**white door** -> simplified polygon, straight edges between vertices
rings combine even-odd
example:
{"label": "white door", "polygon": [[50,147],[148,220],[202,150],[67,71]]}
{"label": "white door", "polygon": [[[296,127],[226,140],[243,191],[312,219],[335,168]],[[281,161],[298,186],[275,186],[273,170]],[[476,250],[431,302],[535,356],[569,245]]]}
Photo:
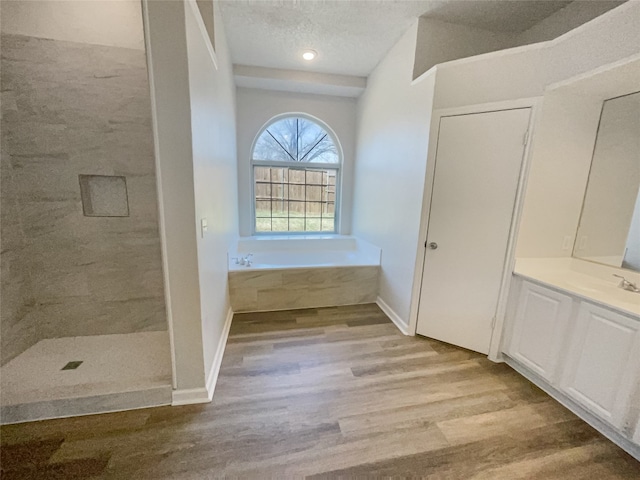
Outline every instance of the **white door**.
{"label": "white door", "polygon": [[508,352],[511,357],[521,362],[543,378],[551,383],[555,381],[557,368],[565,334],[571,314],[572,306],[572,298],[555,291],[524,281],[522,287],[518,302],[518,309],[515,316],[512,336],[509,345]]}
{"label": "white door", "polygon": [[428,224],[427,243],[418,314],[417,333],[483,353],[488,353],[492,328],[492,321],[495,316],[524,152],[531,108],[517,109],[442,117],[440,122],[431,205]]}
{"label": "white door", "polygon": [[636,320],[600,307],[583,302],[580,307],[569,350],[568,358],[562,382],[561,389],[579,403],[604,420],[618,428],[626,427],[625,422],[634,390],[640,375],[640,323]]}

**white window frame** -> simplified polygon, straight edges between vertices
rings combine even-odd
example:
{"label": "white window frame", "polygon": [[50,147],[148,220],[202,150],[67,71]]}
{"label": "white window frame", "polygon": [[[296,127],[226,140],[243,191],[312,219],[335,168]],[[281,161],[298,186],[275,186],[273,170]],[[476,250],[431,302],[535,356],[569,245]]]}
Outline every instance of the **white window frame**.
{"label": "white window frame", "polygon": [[[336,235],[340,233],[340,225],[342,178],[343,150],[334,131],[323,121],[311,115],[300,112],[290,112],[283,114],[277,115],[264,124],[255,137],[251,147],[250,172],[250,180],[251,184],[250,193],[250,206],[252,222],[252,236],[281,236],[285,235],[308,236]],[[323,170],[330,169],[336,171],[336,185],[334,213],[334,231],[282,231],[260,232],[256,231],[256,212],[255,179],[254,167],[297,168],[311,170]],[[338,156],[338,162],[334,163],[322,162],[269,161],[261,160],[254,160],[253,155],[256,144],[261,135],[272,125],[286,118],[303,118],[316,124],[325,130],[335,145]]]}

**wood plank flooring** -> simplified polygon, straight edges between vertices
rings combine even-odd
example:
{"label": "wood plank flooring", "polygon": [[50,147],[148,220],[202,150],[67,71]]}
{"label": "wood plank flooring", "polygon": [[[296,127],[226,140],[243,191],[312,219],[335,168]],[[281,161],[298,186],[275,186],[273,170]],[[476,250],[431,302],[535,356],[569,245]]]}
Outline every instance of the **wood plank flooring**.
{"label": "wood plank flooring", "polygon": [[166,407],[1,427],[1,479],[118,479],[299,478],[326,479],[341,478],[516,479],[640,479],[640,464],[505,365],[495,365],[480,355],[428,339],[403,336],[375,305],[235,315],[213,404],[181,407]]}

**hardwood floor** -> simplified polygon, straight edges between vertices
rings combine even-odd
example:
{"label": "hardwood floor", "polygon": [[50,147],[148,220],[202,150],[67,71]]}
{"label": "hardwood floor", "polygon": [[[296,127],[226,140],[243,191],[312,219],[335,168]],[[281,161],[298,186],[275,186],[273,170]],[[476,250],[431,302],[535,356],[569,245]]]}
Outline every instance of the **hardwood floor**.
{"label": "hardwood floor", "polygon": [[375,305],[235,315],[213,403],[206,405],[158,408],[2,427],[2,480],[99,478],[111,479],[302,478],[350,478],[509,479],[640,479],[640,464],[505,365],[496,365],[477,354],[424,338],[403,336]]}

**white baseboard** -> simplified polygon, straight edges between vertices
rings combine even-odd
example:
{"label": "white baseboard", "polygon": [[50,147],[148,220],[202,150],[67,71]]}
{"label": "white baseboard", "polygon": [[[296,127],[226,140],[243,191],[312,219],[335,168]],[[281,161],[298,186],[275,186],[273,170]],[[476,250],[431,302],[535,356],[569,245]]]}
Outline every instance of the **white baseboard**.
{"label": "white baseboard", "polygon": [[205,403],[209,403],[211,400],[208,395],[207,389],[203,387],[202,388],[190,389],[181,389],[173,390],[172,395],[172,401],[171,405],[174,406],[194,404]]}
{"label": "white baseboard", "polygon": [[380,308],[391,320],[401,332],[405,335],[410,335],[409,331],[408,326],[378,295],[376,303]]}
{"label": "white baseboard", "polygon": [[208,393],[208,397],[210,401],[212,400],[219,373],[221,367],[222,361],[230,330],[234,312],[231,308],[229,308],[221,336],[217,348],[213,363],[207,376],[206,385],[206,389]]}
{"label": "white baseboard", "polygon": [[202,388],[177,390],[173,390],[172,401],[172,406],[204,403],[208,403],[212,401],[213,396],[225,349],[233,317],[233,310],[230,308],[227,313],[223,329],[211,367],[206,378],[206,385]]}

